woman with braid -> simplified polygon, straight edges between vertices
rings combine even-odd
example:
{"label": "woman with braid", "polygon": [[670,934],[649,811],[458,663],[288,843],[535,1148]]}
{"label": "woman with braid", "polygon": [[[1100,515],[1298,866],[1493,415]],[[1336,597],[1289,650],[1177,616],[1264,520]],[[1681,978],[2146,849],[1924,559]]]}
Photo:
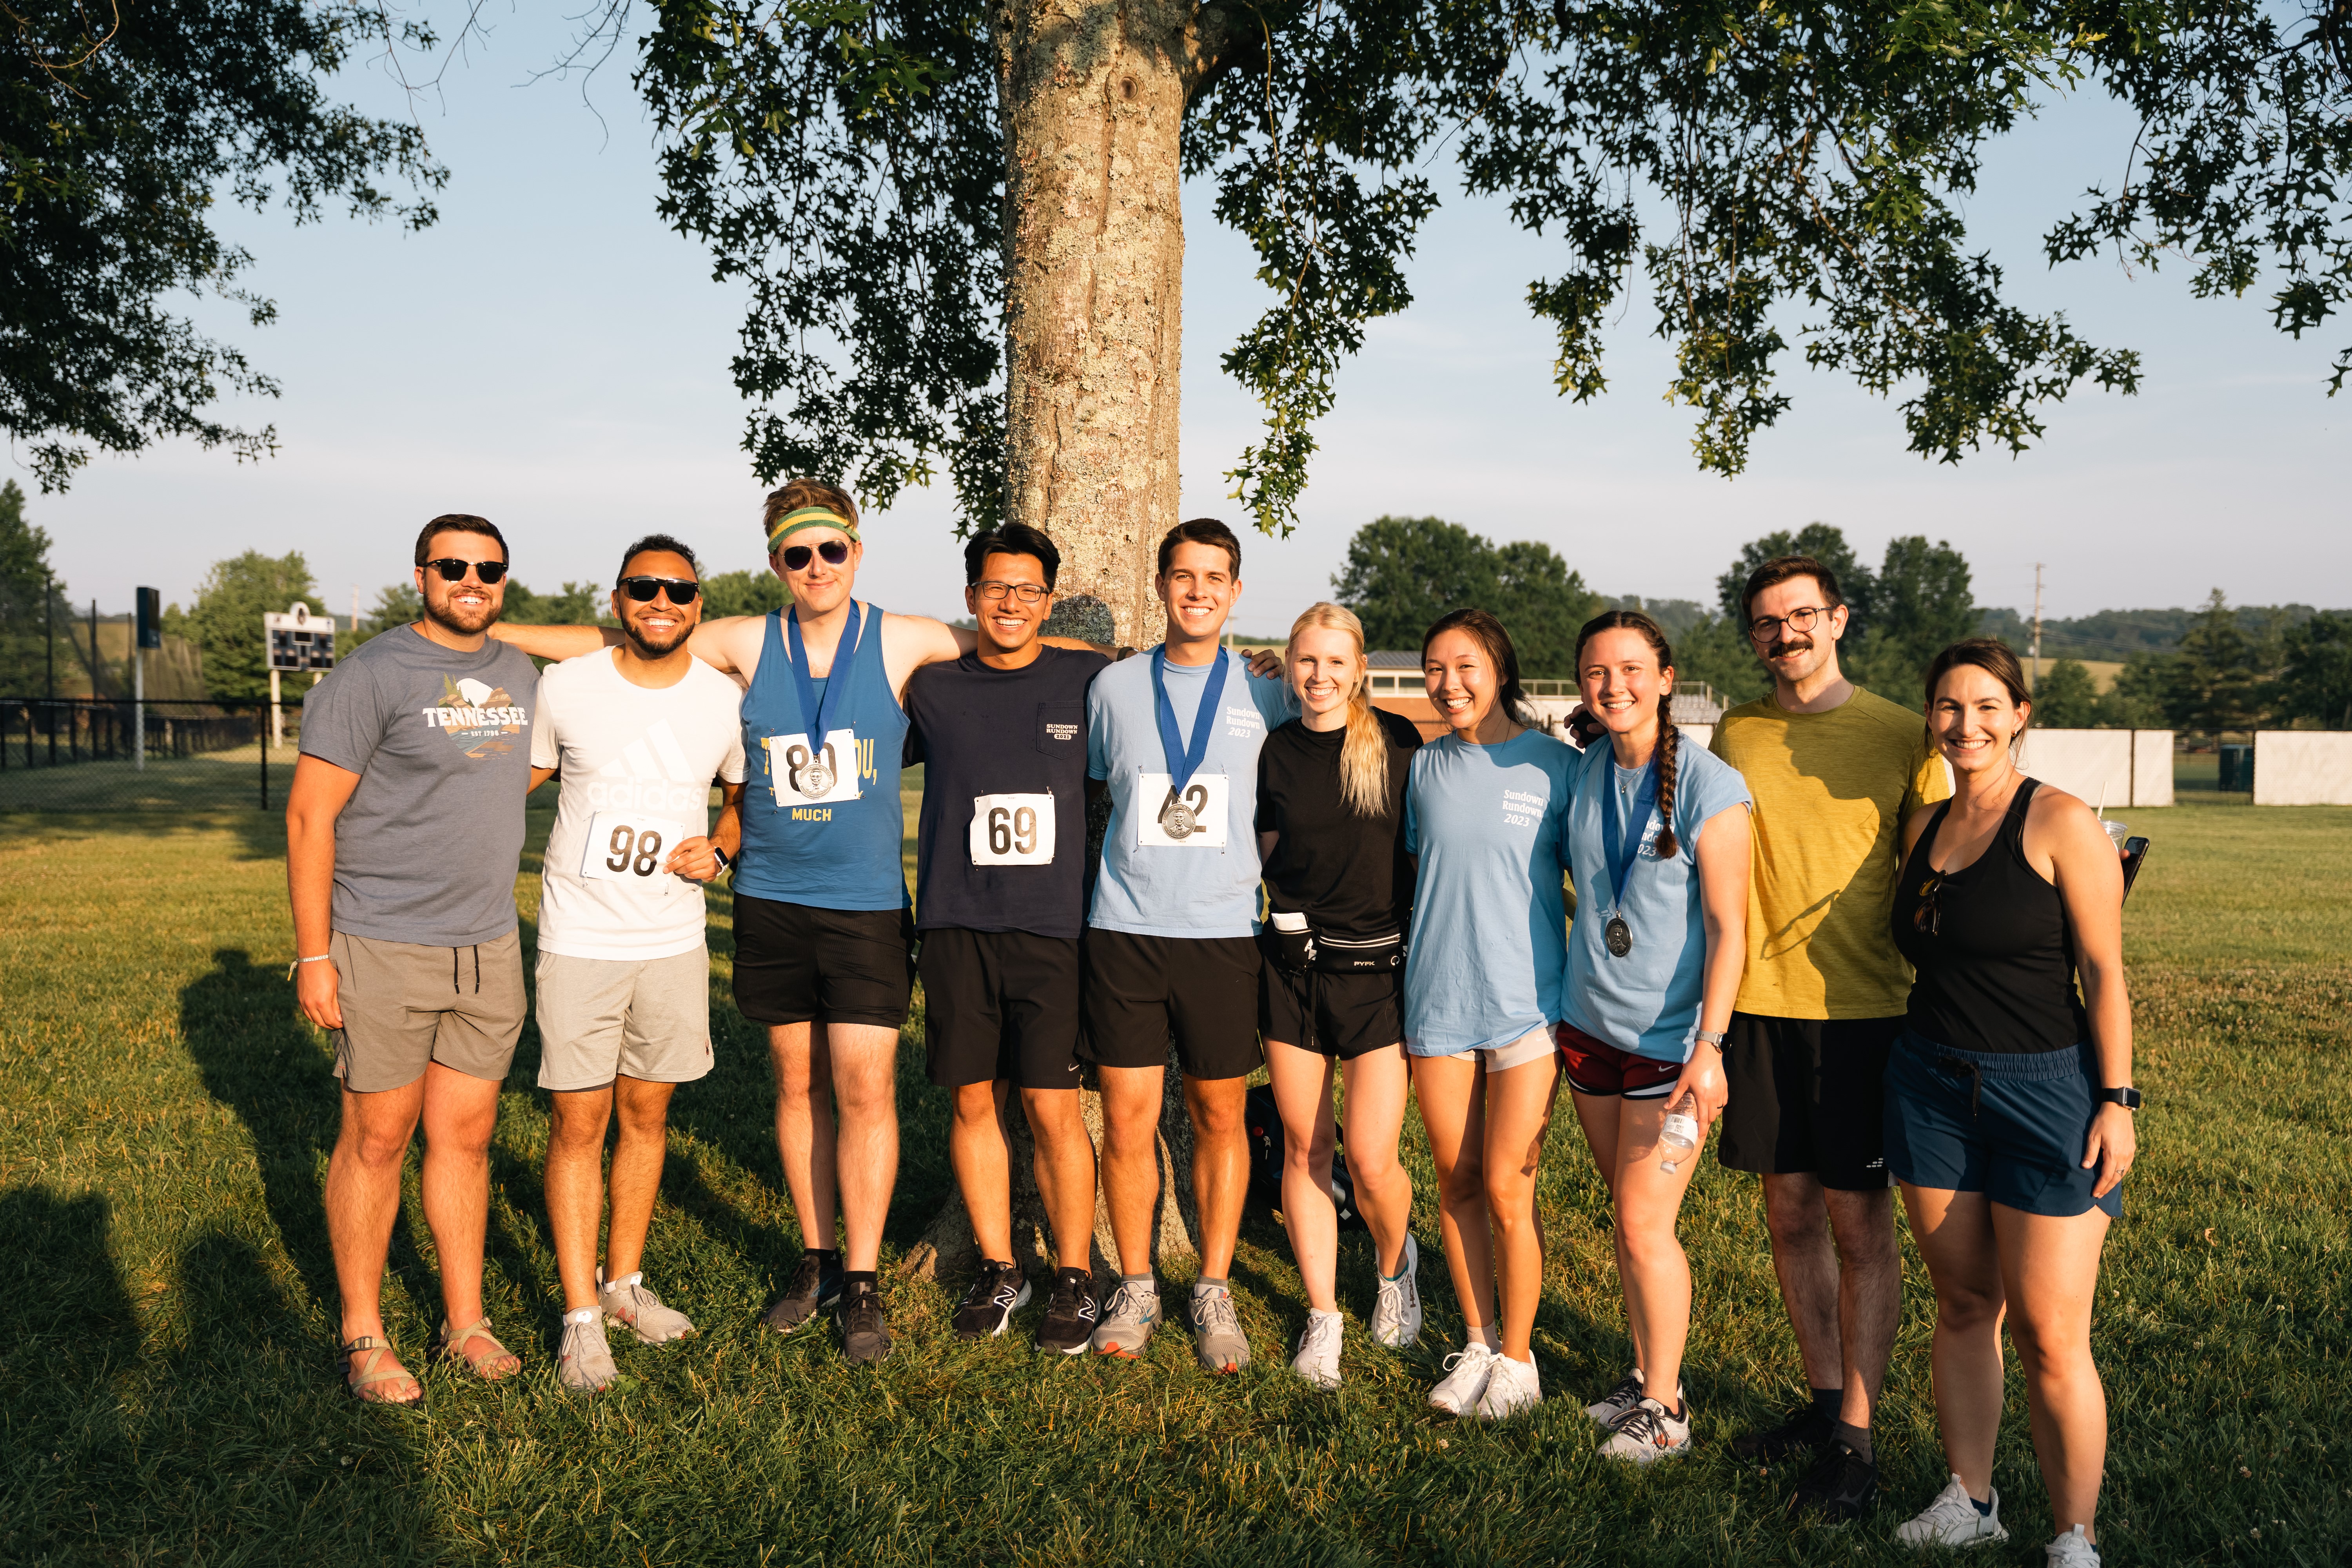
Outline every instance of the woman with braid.
{"label": "woman with braid", "polygon": [[[1702,748],[1683,746],[1668,712],[1674,677],[1671,647],[1658,626],[1645,614],[1606,612],[1580,628],[1575,668],[1584,704],[1602,728],[1574,767],[1567,836],[1577,900],[1557,1042],[1579,1121],[1613,1203],[1616,1254],[1634,1359],[1633,1373],[1587,1412],[1610,1433],[1601,1452],[1639,1465],[1682,1455],[1691,1447],[1691,1415],[1679,1378],[1690,1319],[1691,1275],[1674,1226],[1706,1132],[1727,1101],[1720,1051],[1745,963],[1750,854],[1748,789],[1738,772]],[[1692,1118],[1685,1148],[1661,1144],[1669,1114]]]}

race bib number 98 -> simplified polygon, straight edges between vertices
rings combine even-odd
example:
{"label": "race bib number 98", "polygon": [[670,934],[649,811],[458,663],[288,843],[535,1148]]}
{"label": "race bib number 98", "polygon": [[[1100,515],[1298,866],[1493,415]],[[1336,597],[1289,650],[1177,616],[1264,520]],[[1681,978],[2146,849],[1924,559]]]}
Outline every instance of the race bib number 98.
{"label": "race bib number 98", "polygon": [[1196,847],[1223,849],[1226,845],[1229,811],[1229,779],[1223,774],[1196,773],[1181,792],[1174,790],[1170,773],[1139,773],[1135,800],[1138,846],[1141,847]]}
{"label": "race bib number 98", "polygon": [[585,880],[617,882],[640,892],[666,897],[679,880],[664,869],[671,853],[694,834],[681,823],[634,813],[607,811],[594,813],[588,825],[580,874]]}
{"label": "race bib number 98", "polygon": [[853,731],[845,729],[830,731],[822,746],[813,748],[806,734],[768,736],[761,742],[767,753],[775,804],[781,808],[857,800],[860,745]]}
{"label": "race bib number 98", "polygon": [[977,866],[1042,866],[1053,863],[1055,835],[1055,797],[1050,794],[1003,794],[974,797],[969,839],[971,862]]}

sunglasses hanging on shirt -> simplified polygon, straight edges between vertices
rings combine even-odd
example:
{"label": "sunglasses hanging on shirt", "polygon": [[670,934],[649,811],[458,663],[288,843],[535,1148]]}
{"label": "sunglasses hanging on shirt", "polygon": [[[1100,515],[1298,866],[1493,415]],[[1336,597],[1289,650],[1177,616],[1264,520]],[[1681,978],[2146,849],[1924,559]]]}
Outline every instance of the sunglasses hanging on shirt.
{"label": "sunglasses hanging on shirt", "polygon": [[425,562],[424,565],[436,571],[444,581],[452,584],[462,582],[470,571],[477,574],[480,582],[486,585],[496,584],[502,580],[508,570],[507,563],[501,561],[473,562],[451,558],[440,558]]}
{"label": "sunglasses hanging on shirt", "polygon": [[788,571],[803,571],[810,563],[813,552],[822,557],[827,564],[839,565],[848,560],[849,545],[845,540],[826,540],[816,546],[794,545],[787,547],[782,553],[782,562]]}
{"label": "sunglasses hanging on shirt", "polygon": [[616,590],[625,592],[633,601],[648,604],[666,591],[672,605],[684,606],[694,603],[698,595],[698,584],[692,581],[638,575],[621,579],[616,584]]}

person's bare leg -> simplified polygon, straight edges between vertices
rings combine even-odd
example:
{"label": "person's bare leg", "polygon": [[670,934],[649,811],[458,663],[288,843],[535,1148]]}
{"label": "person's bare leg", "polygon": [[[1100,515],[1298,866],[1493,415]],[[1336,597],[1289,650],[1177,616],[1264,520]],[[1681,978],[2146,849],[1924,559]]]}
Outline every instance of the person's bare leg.
{"label": "person's bare leg", "polygon": [[1201,1231],[1199,1240],[1202,1279],[1228,1279],[1235,1251],[1248,1181],[1248,1156],[1245,1118],[1246,1078],[1200,1079],[1185,1075],[1181,1080],[1194,1134],[1193,1183]]}
{"label": "person's bare leg", "polygon": [[[472,1077],[434,1062],[427,1063],[420,1122],[425,1141],[421,1184],[424,1212],[438,1261],[445,1315],[451,1328],[465,1329],[484,1317],[481,1290],[488,1201],[488,1148],[495,1129],[500,1081]],[[464,1352],[478,1373],[486,1377],[501,1377],[520,1368],[519,1357],[500,1356],[477,1340],[467,1342]]]}
{"label": "person's bare leg", "polygon": [[1330,1094],[1332,1059],[1287,1043],[1267,1039],[1265,1047],[1273,1090],[1284,1131],[1285,1149],[1281,1186],[1283,1215],[1309,1307],[1321,1311],[1336,1310],[1335,1279],[1339,1218],[1330,1195],[1331,1163],[1336,1137]]}
{"label": "person's bare leg", "polygon": [[821,1029],[827,1045],[837,1117],[835,1176],[839,1187],[845,1239],[844,1268],[850,1272],[873,1271],[878,1268],[878,1249],[896,1179],[898,1156],[898,1124],[896,1101],[897,1030],[875,1026],[826,1023]]}
{"label": "person's bare leg", "polygon": [[2035,1451],[2050,1500],[2057,1535],[2064,1535],[2079,1523],[2095,1542],[2095,1510],[2107,1439],[2107,1405],[2091,1349],[2090,1328],[2100,1255],[2110,1217],[2095,1207],[2072,1217],[2037,1215],[1990,1204],[2007,1296],[2015,1307],[2009,1322],[2024,1375]]}
{"label": "person's bare leg", "polygon": [[1502,1354],[1519,1362],[1529,1362],[1532,1321],[1541,1293],[1542,1256],[1535,1235],[1533,1193],[1558,1058],[1549,1055],[1486,1076],[1485,1161],[1485,1198],[1494,1233]]}
{"label": "person's bare leg", "polygon": [[676,1085],[624,1077],[617,1079],[615,1099],[618,1133],[611,1163],[608,1231],[605,1250],[605,1279],[617,1279],[641,1269],[644,1248],[657,1195],[666,1153],[667,1113]]}
{"label": "person's bare leg", "polygon": [[1022,1089],[1022,1104],[1033,1133],[1034,1174],[1052,1232],[1057,1268],[1090,1268],[1097,1167],[1092,1145],[1084,1125],[1078,1089]]}
{"label": "person's bare leg", "polygon": [[[389,1340],[381,1316],[381,1289],[392,1231],[398,1214],[406,1151],[422,1112],[424,1079],[398,1089],[373,1092],[341,1091],[339,1137],[331,1155],[324,1190],[324,1205],[338,1286],[341,1343],[363,1336]],[[415,1392],[414,1386],[389,1384],[381,1385],[391,1398],[407,1398]]]}
{"label": "person's bare leg", "polygon": [[604,1203],[603,1168],[604,1142],[614,1096],[614,1084],[589,1089],[552,1091],[551,1098],[550,1134],[543,1175],[552,1239],[566,1311],[586,1309],[599,1304],[593,1279]]}
{"label": "person's bare leg", "polygon": [[1667,1102],[1665,1098],[1620,1099],[1613,1181],[1616,1245],[1629,1321],[1647,1389],[1671,1411],[1690,1329],[1691,1279],[1687,1260],[1675,1231],[1679,1209],[1696,1166],[1696,1157],[1681,1159],[1676,1173],[1664,1172],[1659,1139]]}
{"label": "person's bare leg", "polygon": [[776,1088],[775,1136],[787,1191],[793,1201],[804,1247],[829,1251],[836,1246],[836,1137],[831,1095],[832,1068],[824,1031],[813,1023],[770,1026],[768,1032]]}
{"label": "person's bare leg", "polygon": [[2001,1334],[2005,1295],[1990,1205],[1985,1194],[1904,1186],[1903,1194],[1914,1237],[1928,1269],[1937,1297],[1937,1318],[1931,1350],[1932,1382],[1938,1430],[1948,1468],[1978,1501],[1990,1500],[1994,1455],[2004,1400]]}
{"label": "person's bare leg", "polygon": [[1843,1395],[1839,1421],[1867,1431],[1888,1365],[1900,1317],[1901,1258],[1894,1225],[1892,1189],[1866,1191],[1824,1190],[1824,1199],[1838,1255],[1838,1297]]}
{"label": "person's bare leg", "polygon": [[1452,1282],[1465,1319],[1465,1337],[1493,1346],[1498,1342],[1493,1237],[1488,1225],[1486,1173],[1485,1068],[1474,1051],[1456,1056],[1414,1058],[1411,1073],[1426,1129],[1438,1183],[1441,1233]]}
{"label": "person's bare leg", "polygon": [[1104,1066],[1098,1069],[1104,1123],[1102,1184],[1122,1275],[1150,1277],[1154,1211],[1160,1189],[1157,1136],[1164,1088],[1164,1067],[1130,1068]]}
{"label": "person's bare leg", "polygon": [[[1622,1097],[1615,1095],[1589,1095],[1576,1092],[1571,1086],[1567,1091],[1614,1211]],[[1646,1349],[1642,1339],[1642,1321],[1633,1305],[1632,1286],[1626,1283],[1627,1323],[1635,1370],[1646,1367]],[[1630,1279],[1622,1226],[1617,1227],[1613,1241],[1621,1283]],[[1555,1083],[1556,1096],[1565,1077]]]}
{"label": "person's bare leg", "polygon": [[1842,1388],[1844,1361],[1839,1325],[1840,1293],[1839,1259],[1830,1236],[1823,1190],[1817,1177],[1809,1173],[1767,1174],[1762,1177],[1768,1229],[1776,1275],[1801,1353],[1806,1383],[1812,1389]]}
{"label": "person's bare leg", "polygon": [[1345,1089],[1345,1124],[1348,1164],[1359,1208],[1375,1242],[1381,1273],[1392,1279],[1401,1268],[1412,1201],[1412,1181],[1397,1156],[1411,1082],[1406,1058],[1400,1044],[1364,1053],[1340,1065]]}
{"label": "person's bare leg", "polygon": [[1013,1085],[1007,1079],[955,1086],[949,1141],[950,1164],[970,1218],[974,1241],[982,1259],[1011,1260],[1010,1147],[1003,1119]]}

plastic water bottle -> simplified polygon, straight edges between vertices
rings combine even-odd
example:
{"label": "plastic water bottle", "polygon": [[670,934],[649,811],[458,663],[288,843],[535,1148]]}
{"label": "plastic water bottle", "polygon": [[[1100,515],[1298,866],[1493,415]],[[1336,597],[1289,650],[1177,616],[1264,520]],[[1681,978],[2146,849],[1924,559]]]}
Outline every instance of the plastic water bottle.
{"label": "plastic water bottle", "polygon": [[1677,1173],[1682,1162],[1696,1148],[1700,1129],[1692,1111],[1695,1108],[1694,1096],[1686,1090],[1684,1095],[1668,1106],[1662,1128],[1660,1141],[1664,1155],[1660,1169],[1667,1174]]}

